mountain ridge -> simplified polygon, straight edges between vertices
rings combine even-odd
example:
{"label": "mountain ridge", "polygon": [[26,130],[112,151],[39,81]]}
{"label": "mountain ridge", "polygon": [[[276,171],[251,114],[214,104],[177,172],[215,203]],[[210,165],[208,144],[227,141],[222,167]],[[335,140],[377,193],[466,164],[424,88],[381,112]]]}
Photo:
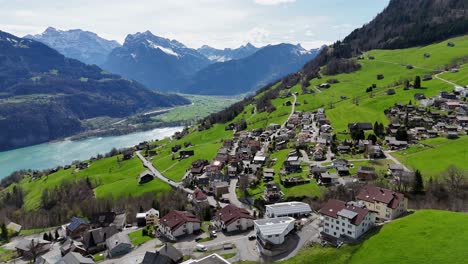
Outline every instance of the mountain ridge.
{"label": "mountain ridge", "polygon": [[45,142],[77,133],[83,131],[81,120],[99,116],[122,117],[147,109],[159,107],[166,107],[189,103],[188,99],[175,95],[168,95],[157,93],[136,82],[123,79],[119,76],[105,72],[96,65],[87,65],[77,60],[68,58],[44,44],[35,40],[20,38],[0,30],[0,127],[5,128],[0,131],[0,149],[5,150]]}
{"label": "mountain ridge", "polygon": [[43,33],[34,35],[27,35],[23,37],[41,42],[58,51],[67,57],[79,60],[87,64],[94,64],[98,65],[102,64],[113,49],[121,46],[116,40],[108,40],[99,36],[99,35],[93,32],[79,29],[63,30],[59,30],[53,27],[48,27]]}

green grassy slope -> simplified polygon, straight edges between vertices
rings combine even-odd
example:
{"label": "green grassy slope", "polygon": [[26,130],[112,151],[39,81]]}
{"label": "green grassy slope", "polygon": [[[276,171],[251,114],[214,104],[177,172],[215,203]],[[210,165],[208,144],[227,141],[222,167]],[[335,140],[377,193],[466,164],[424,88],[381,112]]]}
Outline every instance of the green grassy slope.
{"label": "green grassy slope", "polygon": [[89,178],[95,189],[95,193],[98,198],[107,197],[114,197],[116,198],[128,195],[140,195],[144,193],[152,191],[159,192],[166,192],[172,189],[169,185],[157,179],[144,185],[138,185],[138,176],[144,169],[140,160],[136,157],[126,161],[123,161],[121,167],[117,161],[117,157],[110,157],[91,163],[90,167],[84,170],[77,172],[73,169],[61,170],[48,176],[35,180],[29,177],[25,178],[18,184],[26,192],[24,208],[28,210],[32,210],[39,207],[43,190],[53,188],[58,186],[65,181],[71,181],[81,179]]}
{"label": "green grassy slope", "polygon": [[420,170],[424,178],[426,179],[438,177],[449,165],[453,164],[463,169],[468,169],[468,163],[466,162],[468,159],[468,136],[464,136],[459,139],[453,140],[442,138],[437,138],[421,141],[422,144],[433,146],[431,147],[420,145],[411,146],[409,149],[399,151],[392,154],[394,156],[406,165],[407,167]]}
{"label": "green grassy slope", "polygon": [[385,264],[393,263],[397,264],[414,263],[465,263],[468,256],[465,246],[468,241],[468,227],[459,224],[468,221],[468,214],[433,210],[420,210],[411,215],[387,224],[378,232],[361,244],[351,246],[345,245],[338,249],[329,247],[314,246],[302,249],[297,256],[285,261],[279,262],[285,264],[308,263],[360,264],[362,263]]}

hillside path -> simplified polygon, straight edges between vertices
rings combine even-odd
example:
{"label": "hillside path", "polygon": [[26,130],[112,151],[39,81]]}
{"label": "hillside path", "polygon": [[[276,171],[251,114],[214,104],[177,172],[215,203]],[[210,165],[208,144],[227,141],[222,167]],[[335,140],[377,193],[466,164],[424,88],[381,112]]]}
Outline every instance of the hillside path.
{"label": "hillside path", "polygon": [[463,85],[460,85],[455,83],[442,78],[439,75],[447,72],[445,71],[446,72],[442,72],[435,75],[435,78],[441,81],[445,82],[454,86],[459,86],[463,87]]}
{"label": "hillside path", "polygon": [[395,151],[384,151],[384,153],[388,159],[392,160],[395,164],[401,165],[405,171],[412,171],[410,170],[406,167],[406,166],[393,156],[390,154]]}

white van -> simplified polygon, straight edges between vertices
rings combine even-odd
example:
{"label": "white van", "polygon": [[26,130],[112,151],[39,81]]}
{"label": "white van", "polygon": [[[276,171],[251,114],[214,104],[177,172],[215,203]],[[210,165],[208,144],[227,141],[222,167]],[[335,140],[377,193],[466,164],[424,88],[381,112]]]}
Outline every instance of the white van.
{"label": "white van", "polygon": [[201,244],[197,244],[196,246],[196,250],[199,251],[203,251],[201,252],[207,251],[207,247],[206,246]]}

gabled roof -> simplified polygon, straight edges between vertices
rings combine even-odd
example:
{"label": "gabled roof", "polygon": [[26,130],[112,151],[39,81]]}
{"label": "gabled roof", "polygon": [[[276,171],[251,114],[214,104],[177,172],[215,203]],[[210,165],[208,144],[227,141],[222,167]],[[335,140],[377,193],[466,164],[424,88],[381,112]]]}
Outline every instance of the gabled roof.
{"label": "gabled roof", "polygon": [[24,239],[19,242],[16,246],[15,248],[18,249],[25,251],[29,251],[30,249],[31,244],[34,243],[35,245],[40,244],[44,245],[51,244],[51,242],[43,240],[44,239],[33,238],[35,239]]}
{"label": "gabled roof", "polygon": [[212,254],[207,256],[203,258],[196,260],[189,260],[186,262],[183,263],[188,264],[229,264],[229,262],[222,257],[215,253]]}
{"label": "gabled roof", "polygon": [[84,225],[89,225],[89,222],[81,218],[75,217],[74,216],[71,220],[70,224],[67,227],[68,230],[72,232],[76,230],[79,226]]}
{"label": "gabled roof", "polygon": [[126,234],[121,232],[115,234],[106,240],[106,244],[109,251],[110,251],[117,246],[121,244],[127,244],[132,245],[129,236]]}
{"label": "gabled roof", "polygon": [[342,201],[333,199],[328,201],[320,210],[319,213],[323,215],[331,217],[337,219],[338,215],[349,219],[350,223],[354,225],[358,225],[364,220],[365,216],[369,213],[369,209],[359,207],[352,204],[348,204]]}
{"label": "gabled roof", "polygon": [[167,226],[173,230],[177,229],[178,228],[182,225],[188,222],[195,222],[200,223],[201,221],[195,216],[193,214],[186,211],[181,211],[173,210],[160,219],[160,224]]}
{"label": "gabled roof", "polygon": [[118,233],[116,226],[109,226],[109,227],[93,229],[88,231],[83,234],[83,243],[87,249],[88,248],[93,247],[101,243],[105,242],[107,238],[109,238],[115,234]]}
{"label": "gabled roof", "polygon": [[208,196],[201,191],[200,189],[196,189],[193,193],[193,199],[199,201],[203,201],[207,200]]}
{"label": "gabled roof", "polygon": [[172,261],[172,259],[167,256],[163,255],[158,252],[146,252],[144,256],[144,258],[141,264],[169,264],[176,263]]}
{"label": "gabled roof", "polygon": [[369,185],[363,187],[357,197],[356,199],[374,203],[375,201],[387,204],[388,207],[393,209],[397,208],[399,203],[404,199],[404,195],[400,193],[395,192],[391,190]]}
{"label": "gabled roof", "polygon": [[254,219],[246,209],[237,207],[231,204],[229,204],[224,207],[216,212],[215,215],[219,219],[225,223],[225,225],[228,225],[233,222],[243,218],[250,219]]}
{"label": "gabled roof", "polygon": [[183,258],[183,254],[177,249],[172,245],[166,243],[165,245],[158,250],[159,254],[169,257],[174,263],[179,263]]}
{"label": "gabled roof", "polygon": [[75,252],[70,252],[64,256],[57,264],[94,264],[95,262],[90,258],[86,258],[84,257],[80,254]]}

